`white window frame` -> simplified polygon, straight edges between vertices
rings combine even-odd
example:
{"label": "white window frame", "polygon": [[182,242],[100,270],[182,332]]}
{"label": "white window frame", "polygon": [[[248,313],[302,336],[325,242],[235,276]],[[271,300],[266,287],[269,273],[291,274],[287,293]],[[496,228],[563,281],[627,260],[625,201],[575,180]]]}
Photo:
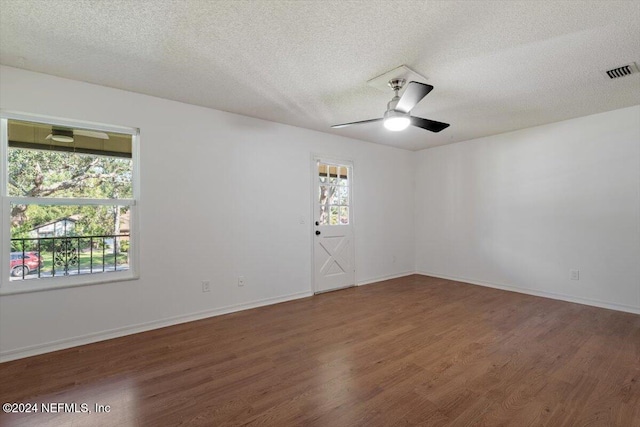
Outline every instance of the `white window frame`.
{"label": "white window frame", "polygon": [[[41,291],[138,279],[139,275],[139,258],[138,203],[140,196],[139,161],[139,144],[140,132],[138,128],[116,126],[37,115],[0,110],[0,195],[1,201],[0,224],[0,295],[14,294]],[[56,197],[38,198],[9,196],[8,191],[8,120],[15,120],[48,124],[60,126],[132,135],[132,176],[133,198],[127,199],[54,198]],[[10,254],[11,250],[10,207],[11,203],[30,204],[65,205],[126,206],[130,207],[130,233],[129,270],[100,273],[50,277],[45,278],[17,281],[10,281]]]}

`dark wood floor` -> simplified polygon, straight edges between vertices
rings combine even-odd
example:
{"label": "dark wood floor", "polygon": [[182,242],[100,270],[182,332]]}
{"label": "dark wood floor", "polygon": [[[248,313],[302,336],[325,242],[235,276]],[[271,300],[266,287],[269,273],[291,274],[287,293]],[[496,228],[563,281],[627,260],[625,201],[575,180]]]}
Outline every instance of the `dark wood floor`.
{"label": "dark wood floor", "polygon": [[0,369],[0,402],[70,402],[111,405],[110,413],[0,414],[1,426],[119,426],[220,426],[224,425],[317,426],[472,425],[495,426],[640,426],[640,316],[420,276],[408,277],[227,315],[1,364]]}

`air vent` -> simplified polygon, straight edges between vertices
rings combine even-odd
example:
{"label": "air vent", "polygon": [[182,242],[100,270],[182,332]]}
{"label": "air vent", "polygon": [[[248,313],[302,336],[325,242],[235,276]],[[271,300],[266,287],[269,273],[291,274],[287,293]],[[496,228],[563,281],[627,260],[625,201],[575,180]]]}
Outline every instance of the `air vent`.
{"label": "air vent", "polygon": [[615,68],[605,71],[605,74],[611,79],[615,79],[636,73],[638,73],[638,68],[636,63],[632,61],[632,63]]}

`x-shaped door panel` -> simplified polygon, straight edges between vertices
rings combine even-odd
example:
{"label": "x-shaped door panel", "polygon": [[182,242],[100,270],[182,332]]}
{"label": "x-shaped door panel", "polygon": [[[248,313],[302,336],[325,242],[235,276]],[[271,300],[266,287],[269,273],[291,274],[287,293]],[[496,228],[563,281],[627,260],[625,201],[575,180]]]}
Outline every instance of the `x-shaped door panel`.
{"label": "x-shaped door panel", "polygon": [[[350,242],[348,238],[343,236],[338,237],[328,238],[323,239],[319,242],[319,246],[324,250],[328,257],[320,269],[320,274],[325,276],[329,275],[344,274],[348,272],[351,268],[348,254],[348,250],[350,246]],[[330,247],[329,242],[333,239],[340,239],[339,243],[333,248]],[[331,271],[332,265],[337,265],[341,271],[337,272]]]}

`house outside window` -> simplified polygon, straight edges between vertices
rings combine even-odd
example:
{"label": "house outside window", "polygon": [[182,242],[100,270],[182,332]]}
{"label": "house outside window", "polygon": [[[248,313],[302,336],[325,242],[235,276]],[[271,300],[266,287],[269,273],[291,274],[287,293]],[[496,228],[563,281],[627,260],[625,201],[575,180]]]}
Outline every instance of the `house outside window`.
{"label": "house outside window", "polygon": [[137,277],[137,248],[136,227],[138,191],[137,174],[138,129],[85,123],[3,112],[0,118],[2,177],[2,259],[0,285],[0,294],[17,293],[132,279]]}
{"label": "house outside window", "polygon": [[78,215],[73,215],[46,223],[37,225],[29,232],[29,236],[38,238],[55,237],[65,236],[73,232],[75,224],[79,217]]}

